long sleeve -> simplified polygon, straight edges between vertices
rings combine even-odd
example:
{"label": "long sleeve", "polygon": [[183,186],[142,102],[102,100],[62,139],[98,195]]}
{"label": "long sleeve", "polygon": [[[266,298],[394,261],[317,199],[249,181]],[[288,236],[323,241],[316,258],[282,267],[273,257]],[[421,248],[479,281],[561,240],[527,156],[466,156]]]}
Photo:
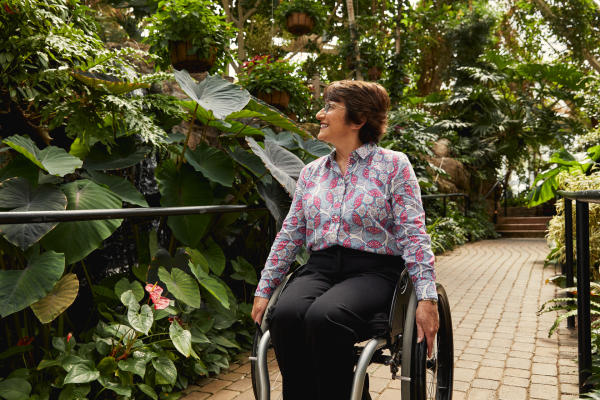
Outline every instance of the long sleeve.
{"label": "long sleeve", "polygon": [[304,190],[306,186],[307,165],[302,170],[296,185],[292,203],[289,211],[283,222],[281,230],[277,234],[272,246],[264,267],[261,273],[261,277],[254,296],[269,298],[273,292],[279,285],[286,274],[300,249],[306,242],[306,220],[303,199]]}
{"label": "long sleeve", "polygon": [[437,299],[437,292],[435,282],[434,262],[435,258],[431,249],[430,238],[425,229],[425,215],[421,200],[420,188],[412,167],[406,156],[402,155],[399,161],[399,169],[392,182],[392,209],[394,217],[394,233],[398,246],[402,251],[402,255],[415,288],[418,300],[429,299]]}

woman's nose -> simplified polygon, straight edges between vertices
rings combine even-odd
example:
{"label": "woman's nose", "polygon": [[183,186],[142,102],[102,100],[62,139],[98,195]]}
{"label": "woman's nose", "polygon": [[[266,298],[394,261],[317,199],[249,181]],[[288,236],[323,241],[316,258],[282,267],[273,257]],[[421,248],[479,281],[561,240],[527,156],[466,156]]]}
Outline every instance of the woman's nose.
{"label": "woman's nose", "polygon": [[325,116],[324,108],[322,108],[317,112],[316,117],[318,120],[322,120]]}

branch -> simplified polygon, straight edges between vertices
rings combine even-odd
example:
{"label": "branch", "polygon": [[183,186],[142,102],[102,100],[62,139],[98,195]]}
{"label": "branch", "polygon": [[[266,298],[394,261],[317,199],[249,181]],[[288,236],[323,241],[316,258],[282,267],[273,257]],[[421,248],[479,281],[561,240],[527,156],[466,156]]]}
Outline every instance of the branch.
{"label": "branch", "polygon": [[227,19],[230,20],[227,22],[233,22],[237,27],[237,22],[235,18],[233,16],[231,12],[230,3],[229,5],[229,0],[221,0],[222,5],[226,14]]}
{"label": "branch", "polygon": [[247,13],[243,15],[243,21],[245,22],[249,17],[255,13],[262,0],[256,0],[255,4],[254,5]]}

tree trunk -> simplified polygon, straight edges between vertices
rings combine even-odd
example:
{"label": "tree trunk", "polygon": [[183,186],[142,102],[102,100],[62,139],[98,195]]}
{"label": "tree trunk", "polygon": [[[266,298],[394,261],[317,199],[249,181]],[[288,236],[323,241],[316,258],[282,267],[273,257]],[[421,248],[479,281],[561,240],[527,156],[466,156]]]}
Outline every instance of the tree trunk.
{"label": "tree trunk", "polygon": [[346,0],[346,3],[348,15],[348,20],[351,40],[355,55],[356,66],[354,71],[356,80],[364,80],[360,71],[360,55],[357,38],[357,34],[356,30],[354,9],[353,4],[353,0]]}

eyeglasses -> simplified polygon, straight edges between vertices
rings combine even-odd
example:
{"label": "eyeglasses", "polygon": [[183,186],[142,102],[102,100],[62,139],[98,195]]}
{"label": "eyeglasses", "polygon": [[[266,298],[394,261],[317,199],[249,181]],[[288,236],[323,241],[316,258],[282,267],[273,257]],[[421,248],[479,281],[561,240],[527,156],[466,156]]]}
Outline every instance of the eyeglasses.
{"label": "eyeglasses", "polygon": [[347,108],[344,106],[339,104],[328,102],[326,102],[324,107],[323,108],[325,115],[327,115],[328,111],[332,109],[334,110],[340,108],[340,109]]}

